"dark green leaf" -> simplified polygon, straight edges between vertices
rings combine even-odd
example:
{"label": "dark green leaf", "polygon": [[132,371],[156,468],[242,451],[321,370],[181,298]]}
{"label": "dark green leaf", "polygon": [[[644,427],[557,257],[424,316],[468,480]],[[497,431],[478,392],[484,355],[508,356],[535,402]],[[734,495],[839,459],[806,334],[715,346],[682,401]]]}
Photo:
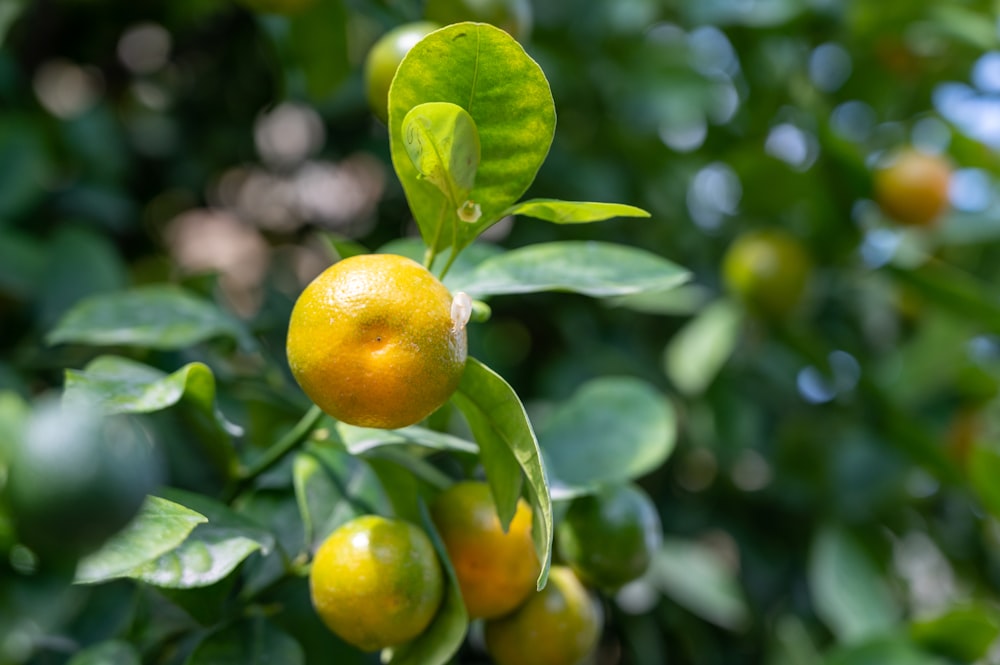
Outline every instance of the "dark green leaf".
{"label": "dark green leaf", "polygon": [[983,604],[969,605],[953,607],[936,617],[916,621],[911,624],[910,634],[915,643],[926,650],[956,661],[966,663],[978,661],[986,657],[991,647],[1000,636],[1000,614],[996,607]]}
{"label": "dark green leaf", "polygon": [[122,531],[115,535],[96,552],[81,560],[76,572],[76,583],[96,583],[127,575],[131,570],[172,550],[184,541],[197,525],[207,521],[204,516],[179,504],[158,497],[150,496],[137,517]]}
{"label": "dark green leaf", "polygon": [[347,14],[342,0],[314,0],[305,11],[299,12],[290,17],[287,44],[287,57],[303,73],[308,94],[315,99],[322,100],[330,96],[347,77],[350,72],[347,42]]}
{"label": "dark green leaf", "polygon": [[73,343],[96,345],[119,345],[145,347],[166,350],[183,349],[212,338],[224,336],[236,339],[249,348],[253,346],[253,341],[239,323],[212,303],[198,298],[175,286],[161,284],[135,288],[129,291],[93,296],[82,301],[72,308],[46,337],[48,344]]}
{"label": "dark green leaf", "polygon": [[714,550],[700,543],[668,537],[654,558],[648,575],[653,584],[674,601],[699,616],[719,626],[732,630],[738,630],[744,627],[749,619],[749,612],[734,571]]}
{"label": "dark green leaf", "polygon": [[1000,302],[995,289],[954,267],[938,262],[933,261],[915,269],[889,268],[891,274],[901,282],[910,286],[929,300],[954,313],[978,323],[994,333],[1000,333]]}
{"label": "dark green leaf", "polygon": [[112,640],[93,645],[75,654],[66,665],[141,665],[141,657],[136,648],[126,642],[115,640]]}
{"label": "dark green leaf", "polygon": [[601,242],[564,241],[531,245],[483,260],[457,287],[477,298],[493,295],[555,291],[568,291],[595,297],[619,296],[647,291],[661,291],[684,284],[691,276],[688,271],[661,257],[641,249]]}
{"label": "dark green leaf", "polygon": [[452,399],[467,420],[480,449],[481,457],[502,524],[506,527],[512,519],[520,493],[521,479],[520,470],[526,475],[528,494],[533,510],[532,533],[537,554],[542,565],[537,587],[542,588],[547,580],[552,551],[553,517],[548,483],[537,441],[523,406],[516,394],[503,378],[474,358],[469,358],[459,387]]}
{"label": "dark green leaf", "polygon": [[265,618],[258,617],[243,620],[210,634],[199,643],[186,661],[184,665],[305,665],[305,656],[301,647],[294,639],[273,625]]}
{"label": "dark green leaf", "polygon": [[860,544],[847,531],[828,525],[818,532],[813,543],[809,566],[809,584],[815,611],[841,642],[857,642],[891,631],[899,622],[899,609],[884,579]]}
{"label": "dark green leaf", "polygon": [[974,447],[969,460],[968,469],[970,484],[984,506],[994,517],[1000,518],[1000,452],[987,445],[978,444]]}
{"label": "dark green leaf", "polygon": [[675,335],[666,349],[664,359],[667,374],[680,391],[688,395],[698,395],[707,388],[732,354],[738,340],[742,318],[742,310],[729,300],[719,300],[701,311],[698,315]]}
{"label": "dark green leaf", "polygon": [[946,665],[946,661],[921,651],[906,639],[898,636],[876,638],[861,644],[842,647],[834,650],[824,659],[824,665]]}
{"label": "dark green leaf", "polygon": [[[437,252],[454,245],[461,248],[502,217],[509,206],[519,199],[531,183],[548,152],[555,126],[555,110],[547,80],[539,67],[516,41],[502,30],[483,23],[459,23],[431,33],[413,47],[399,66],[389,92],[389,131],[393,163],[426,244]],[[406,150],[403,120],[412,108],[427,102],[448,102],[460,106],[470,114],[478,131],[483,159],[476,174],[475,184],[468,198],[480,207],[481,215],[474,223],[462,222],[455,208],[449,205],[437,187],[420,177]]]}
{"label": "dark green leaf", "polygon": [[650,217],[650,213],[640,208],[624,204],[595,202],[563,201],[555,199],[546,199],[540,198],[519,202],[506,211],[509,214],[532,217],[559,224],[573,224],[595,222],[617,217]]}
{"label": "dark green leaf", "polygon": [[660,467],[673,450],[676,433],[674,410],[667,398],[650,385],[640,380],[631,378],[600,378],[586,383],[566,402],[556,408],[540,427],[538,438],[546,457],[554,483],[558,482],[560,490],[566,490],[566,486],[578,490],[593,489],[601,485],[626,481],[649,473]]}

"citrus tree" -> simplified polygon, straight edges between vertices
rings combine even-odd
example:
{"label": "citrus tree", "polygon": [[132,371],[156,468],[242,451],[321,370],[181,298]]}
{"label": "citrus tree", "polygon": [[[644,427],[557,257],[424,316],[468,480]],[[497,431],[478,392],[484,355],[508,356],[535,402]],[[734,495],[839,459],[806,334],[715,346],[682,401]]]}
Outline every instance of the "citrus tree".
{"label": "citrus tree", "polygon": [[888,3],[567,0],[556,4],[509,0],[190,0],[141,3],[53,0],[0,7],[0,488],[0,663],[641,663],[820,665],[989,663],[999,635],[997,528],[998,251],[998,8],[970,0]]}

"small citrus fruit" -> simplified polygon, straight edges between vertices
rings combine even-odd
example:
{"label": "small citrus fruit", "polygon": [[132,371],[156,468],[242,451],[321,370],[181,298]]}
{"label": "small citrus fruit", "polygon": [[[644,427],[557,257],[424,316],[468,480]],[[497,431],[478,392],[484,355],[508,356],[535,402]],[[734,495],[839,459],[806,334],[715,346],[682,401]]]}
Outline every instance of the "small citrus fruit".
{"label": "small citrus fruit", "polygon": [[794,237],[777,230],[759,230],[745,233],[737,238],[728,249],[723,261],[723,279],[728,290],[736,297],[760,313],[772,316],[783,316],[798,307],[804,297],[811,270],[811,262],[804,248]]}
{"label": "small citrus fruit", "polygon": [[482,22],[491,24],[505,31],[517,40],[527,39],[531,30],[533,19],[530,0],[427,0],[425,7],[425,18],[444,24],[451,24],[466,21]]}
{"label": "small citrus fruit", "polygon": [[367,54],[364,65],[364,78],[368,103],[371,110],[383,123],[387,123],[388,114],[387,107],[389,90],[399,64],[411,48],[425,36],[440,27],[437,23],[426,21],[405,24],[392,29],[379,38]]}
{"label": "small citrus fruit", "polygon": [[568,567],[552,566],[546,587],[533,595],[512,614],[487,622],[485,626],[485,638],[487,649],[498,665],[575,665],[585,658],[595,647],[601,632],[603,620],[602,612],[586,589]]}
{"label": "small citrus fruit", "polygon": [[595,494],[579,497],[572,501],[557,531],[560,552],[565,560],[584,583],[602,589],[613,591],[642,575],[648,567],[653,555],[662,542],[662,528],[658,513],[649,496],[634,483],[604,487]]}
{"label": "small citrus fruit", "polygon": [[468,481],[455,484],[437,496],[431,506],[431,514],[454,568],[468,613],[471,618],[490,618],[502,616],[516,608],[535,588],[540,569],[531,534],[532,512],[526,501],[519,499],[515,514],[506,533],[502,529],[489,487],[486,483]]}
{"label": "small citrus fruit", "polygon": [[952,168],[945,158],[911,149],[906,149],[890,157],[888,161],[874,172],[874,189],[876,201],[886,214],[902,224],[916,226],[929,226],[935,223],[949,207],[949,190]]}
{"label": "small citrus fruit", "polygon": [[346,423],[366,427],[393,429],[415,424],[440,407],[456,391],[468,353],[464,319],[453,320],[452,296],[440,281],[418,263],[399,255],[357,255],[334,264],[307,286],[296,303],[291,316],[287,342],[288,361],[293,374],[305,393],[325,412]]}
{"label": "small citrus fruit", "polygon": [[310,591],[313,604],[322,621],[343,640],[365,651],[372,651],[408,642],[423,632],[433,619],[442,600],[444,582],[440,564],[432,544],[424,532],[410,523],[374,515],[368,515],[354,519],[335,530],[317,550],[310,572]]}

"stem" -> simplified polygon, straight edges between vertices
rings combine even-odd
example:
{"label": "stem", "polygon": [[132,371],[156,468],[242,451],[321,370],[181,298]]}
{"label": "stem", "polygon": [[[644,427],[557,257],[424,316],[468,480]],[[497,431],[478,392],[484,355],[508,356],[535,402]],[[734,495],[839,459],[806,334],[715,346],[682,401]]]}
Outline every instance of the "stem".
{"label": "stem", "polygon": [[442,281],[454,263],[459,253],[457,245],[452,245],[452,250],[450,254],[449,258],[442,270],[439,277]]}
{"label": "stem", "polygon": [[314,404],[302,417],[298,423],[277,442],[268,449],[265,454],[250,467],[244,470],[235,484],[226,494],[231,499],[256,478],[273,467],[309,436],[323,415],[322,410]]}

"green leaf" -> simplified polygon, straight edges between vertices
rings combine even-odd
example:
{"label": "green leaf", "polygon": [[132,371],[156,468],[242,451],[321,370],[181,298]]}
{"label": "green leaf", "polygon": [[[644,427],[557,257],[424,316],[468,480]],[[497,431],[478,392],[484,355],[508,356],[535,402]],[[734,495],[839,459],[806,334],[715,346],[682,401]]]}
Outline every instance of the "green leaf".
{"label": "green leaf", "polygon": [[207,523],[199,524],[177,548],[128,572],[127,576],[161,588],[187,589],[210,586],[226,577],[251,554],[257,551],[267,554],[274,546],[274,538],[270,533],[222,504],[203,496],[178,490],[170,490],[167,495],[182,505],[195,508],[208,519]]}
{"label": "green leaf", "polygon": [[730,630],[739,630],[748,623],[749,612],[734,571],[713,549],[696,542],[673,538],[668,538],[653,559],[648,575],[653,584],[674,601],[705,620]]}
{"label": "green leaf", "polygon": [[240,323],[210,302],[198,298],[175,286],[161,284],[134,288],[124,292],[96,295],[85,299],[73,307],[46,337],[48,344],[73,343],[93,345],[122,345],[167,350],[183,349],[215,337],[229,337],[239,340],[244,347],[252,348],[254,343]]}
{"label": "green leaf", "polygon": [[830,652],[824,660],[824,665],[946,665],[945,661],[921,651],[911,643],[904,638],[896,636],[874,638],[861,644],[841,647]]}
{"label": "green leaf", "polygon": [[131,645],[126,642],[115,640],[109,640],[91,646],[76,653],[69,661],[67,665],[141,665],[141,657],[138,651]]}
{"label": "green leaf", "polygon": [[676,434],[676,417],[670,402],[650,384],[634,378],[615,377],[595,379],[585,384],[567,401],[556,408],[540,427],[538,437],[554,483],[558,482],[560,490],[592,490],[601,485],[627,481],[649,473],[660,467],[673,451]]}
{"label": "green leaf", "polygon": [[635,294],[612,297],[607,302],[612,306],[650,314],[681,316],[688,315],[693,315],[699,312],[712,295],[705,286],[690,283],[675,287],[670,287],[660,290],[645,291]]}
{"label": "green leaf", "polygon": [[[503,216],[506,210],[524,194],[546,157],[554,134],[555,111],[550,89],[543,72],[518,43],[504,31],[484,23],[458,23],[430,33],[410,50],[397,70],[389,92],[389,132],[393,164],[426,244],[436,253],[453,245],[460,249]],[[462,222],[453,206],[443,204],[445,198],[437,187],[421,177],[407,152],[403,121],[412,108],[427,102],[446,102],[458,105],[469,113],[478,132],[483,158],[476,173],[475,184],[468,198],[480,207],[481,215],[477,222]]]}
{"label": "green leaf", "polygon": [[858,642],[890,631],[898,624],[900,612],[883,577],[858,542],[843,529],[827,525],[818,532],[813,543],[809,565],[809,584],[815,611],[841,642]]}
{"label": "green leaf", "polygon": [[605,220],[616,217],[639,217],[646,218],[650,217],[650,213],[640,208],[624,204],[597,202],[564,201],[555,199],[538,198],[519,202],[507,210],[505,214],[528,216],[559,224],[572,224],[587,223]]}
{"label": "green leaf", "polygon": [[445,102],[431,102],[416,106],[407,113],[403,121],[402,129],[406,151],[420,178],[425,179],[439,189],[453,208],[457,209],[467,200],[474,186],[476,173],[481,159],[479,137],[473,118],[460,106]]}
{"label": "green leaf", "polygon": [[466,276],[466,282],[455,285],[473,297],[481,298],[492,295],[527,293],[546,291],[568,291],[595,297],[619,296],[647,291],[661,291],[681,285],[690,278],[690,273],[685,269],[655,254],[636,248],[601,242],[564,241],[534,244],[486,259]]}
{"label": "green leaf", "polygon": [[129,571],[172,550],[185,540],[197,525],[207,521],[203,515],[166,499],[150,496],[137,516],[128,526],[105,543],[99,550],[80,561],[76,573],[75,583],[97,583],[127,575]]}
{"label": "green leaf", "polygon": [[262,617],[254,617],[237,622],[208,635],[197,645],[184,665],[262,665],[270,663],[285,665],[305,665],[305,656],[301,647],[294,639]]}
{"label": "green leaf", "polygon": [[691,396],[699,395],[709,386],[731,355],[737,343],[742,320],[742,310],[729,300],[719,300],[706,308],[675,335],[665,350],[665,370],[671,380],[680,391]]}
{"label": "green leaf", "polygon": [[996,518],[1000,519],[1000,452],[990,447],[980,444],[974,447],[969,458],[968,469],[970,483],[985,508]]}
{"label": "green leaf", "polygon": [[446,665],[462,644],[468,628],[469,621],[456,575],[445,548],[424,503],[420,501],[419,510],[422,526],[430,538],[444,567],[448,582],[443,602],[430,626],[418,637],[406,645],[387,651],[382,662],[393,665]]}
{"label": "green leaf", "polygon": [[522,470],[527,480],[528,495],[533,511],[532,532],[535,548],[543,567],[537,581],[540,590],[546,582],[551,561],[553,530],[553,516],[548,483],[538,444],[524,408],[516,394],[503,378],[476,359],[469,357],[460,385],[452,400],[466,418],[480,449],[481,458],[498,511],[499,517],[506,530],[514,514],[520,491]]}
{"label": "green leaf", "polygon": [[445,451],[477,455],[479,448],[475,444],[455,436],[416,426],[407,427],[395,430],[382,430],[358,427],[338,422],[335,429],[349,452],[354,455],[361,455],[375,449],[388,446],[414,446],[433,451]]}
{"label": "green leaf", "polygon": [[925,649],[955,661],[969,663],[985,658],[991,647],[1000,636],[1000,614],[996,607],[983,604],[974,604],[965,606],[953,607],[938,616],[913,622],[910,628],[910,634],[915,643]]}
{"label": "green leaf", "polygon": [[886,269],[899,281],[912,287],[928,300],[970,321],[974,321],[994,333],[1000,333],[1000,301],[994,288],[963,271],[938,261],[931,261],[917,269],[909,270],[890,266]]}
{"label": "green leaf", "polygon": [[217,406],[215,378],[210,368],[198,362],[188,364],[171,374],[129,359],[115,356],[100,356],[89,363],[83,371],[66,370],[64,401],[68,403],[96,404],[110,414],[151,413],[182,404],[190,408],[195,417],[185,423],[190,429],[205,433],[203,438],[209,447],[207,451],[218,468],[231,477],[235,476],[239,462],[230,437],[243,433],[241,429],[227,421]]}
{"label": "green leaf", "polygon": [[286,57],[304,74],[306,91],[314,100],[323,100],[329,97],[347,77],[351,70],[348,54],[347,13],[342,0],[313,0],[305,11],[295,13],[289,20]]}

